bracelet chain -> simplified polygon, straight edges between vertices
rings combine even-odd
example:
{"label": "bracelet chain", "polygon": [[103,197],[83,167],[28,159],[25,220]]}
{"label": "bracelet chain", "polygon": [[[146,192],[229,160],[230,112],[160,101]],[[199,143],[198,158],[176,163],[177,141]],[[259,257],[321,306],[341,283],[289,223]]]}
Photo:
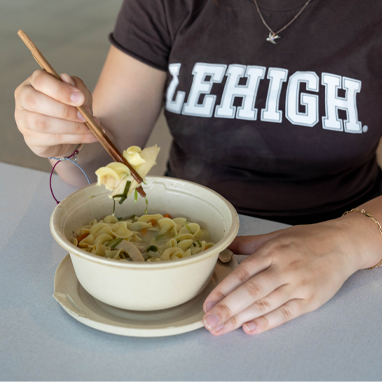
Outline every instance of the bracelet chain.
{"label": "bracelet chain", "polygon": [[[77,163],[77,155],[82,148],[84,144],[79,144],[72,154],[70,156],[66,157],[59,158],[53,157],[48,158],[48,159],[52,159],[57,161],[52,168],[49,181],[50,189],[52,195],[57,204],[61,203],[56,198],[53,191],[52,184],[52,177],[55,169],[57,165],[61,162],[65,161],[69,161],[78,167],[82,172],[85,176],[87,180],[89,185],[91,184],[89,178],[86,173]],[[74,160],[70,158],[74,157]]]}
{"label": "bracelet chain", "polygon": [[[369,213],[367,212],[363,209],[351,209],[350,211],[346,211],[343,215],[343,216],[349,213],[356,212],[362,213],[363,214],[372,220],[376,225],[381,234],[382,234],[382,227],[380,223]],[[377,268],[382,266],[382,258],[377,264],[372,267],[368,268],[369,269]]]}

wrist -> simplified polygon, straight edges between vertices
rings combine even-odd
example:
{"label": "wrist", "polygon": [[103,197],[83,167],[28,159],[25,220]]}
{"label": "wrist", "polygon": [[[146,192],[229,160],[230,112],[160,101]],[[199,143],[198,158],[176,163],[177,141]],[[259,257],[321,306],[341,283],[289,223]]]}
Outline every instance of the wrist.
{"label": "wrist", "polygon": [[362,213],[355,211],[345,215],[338,219],[336,219],[341,225],[346,237],[346,248],[354,262],[355,270],[370,268],[376,265],[382,259],[382,235],[374,221]]}
{"label": "wrist", "polygon": [[68,157],[73,154],[76,149],[78,146],[78,144],[74,144],[67,146],[70,148],[64,148],[67,150],[63,151],[60,150],[58,154],[56,155],[51,155],[50,158],[56,158],[60,159],[63,158]]}

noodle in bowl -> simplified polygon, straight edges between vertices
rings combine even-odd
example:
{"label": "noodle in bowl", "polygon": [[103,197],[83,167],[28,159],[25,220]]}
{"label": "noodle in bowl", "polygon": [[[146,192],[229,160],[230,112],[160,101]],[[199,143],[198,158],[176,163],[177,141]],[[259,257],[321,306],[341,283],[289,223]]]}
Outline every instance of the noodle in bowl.
{"label": "noodle in bowl", "polygon": [[[167,309],[189,301],[200,293],[209,283],[220,252],[224,250],[233,240],[238,232],[239,220],[236,210],[230,203],[217,193],[203,186],[187,181],[166,177],[147,177],[144,187],[149,202],[148,214],[167,213],[174,217],[184,217],[208,230],[215,245],[207,250],[192,256],[177,260],[157,262],[129,262],[111,259],[86,252],[75,246],[72,241],[80,227],[86,225],[93,219],[99,220],[112,213],[113,203],[108,196],[110,192],[103,187],[93,184],[77,191],[65,198],[53,211],[50,222],[50,228],[54,238],[70,255],[76,275],[83,288],[92,296],[104,303],[123,309],[143,311]],[[133,197],[129,197],[122,205],[116,204],[115,216],[142,215],[146,208],[145,200],[140,197],[136,204]]]}

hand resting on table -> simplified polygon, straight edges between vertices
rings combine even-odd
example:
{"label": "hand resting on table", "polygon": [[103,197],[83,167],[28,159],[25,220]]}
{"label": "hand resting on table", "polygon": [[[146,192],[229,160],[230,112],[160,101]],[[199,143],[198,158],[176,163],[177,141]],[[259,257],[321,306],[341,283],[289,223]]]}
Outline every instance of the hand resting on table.
{"label": "hand resting on table", "polygon": [[229,248],[235,253],[250,255],[210,293],[203,306],[205,312],[204,325],[214,335],[221,335],[241,327],[248,334],[257,334],[276,327],[299,316],[317,309],[334,296],[348,277],[360,269],[371,267],[380,260],[380,251],[376,243],[382,244],[382,238],[377,237],[380,233],[363,215],[354,213],[337,219],[316,224],[296,226],[263,235],[237,237]]}

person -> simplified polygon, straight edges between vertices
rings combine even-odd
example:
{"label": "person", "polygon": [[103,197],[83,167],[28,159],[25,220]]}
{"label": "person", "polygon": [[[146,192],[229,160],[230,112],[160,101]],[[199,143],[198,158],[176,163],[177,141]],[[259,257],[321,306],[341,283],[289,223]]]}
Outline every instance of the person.
{"label": "person", "polygon": [[[61,74],[62,82],[38,69],[15,90],[15,120],[30,149],[40,157],[63,157],[71,154],[79,143],[86,143],[77,160],[89,175],[111,160],[85,125],[75,106],[83,105],[96,116],[107,133],[121,150],[131,145],[144,146],[164,102],[166,116],[173,139],[168,168],[168,175],[197,182],[214,189],[233,203],[239,213],[291,224],[289,228],[267,234],[237,237],[229,248],[248,257],[210,293],[204,304],[204,325],[213,335],[222,335],[240,327],[248,334],[259,334],[318,308],[334,296],[348,277],[358,270],[373,267],[382,259],[382,219],[381,172],[376,161],[376,150],[382,130],[381,19],[382,3],[374,0],[367,6],[355,0],[287,0],[125,0],[110,38],[111,47],[93,95],[79,78]],[[77,186],[84,185],[83,178],[66,162],[57,168],[58,174],[66,181]]]}

